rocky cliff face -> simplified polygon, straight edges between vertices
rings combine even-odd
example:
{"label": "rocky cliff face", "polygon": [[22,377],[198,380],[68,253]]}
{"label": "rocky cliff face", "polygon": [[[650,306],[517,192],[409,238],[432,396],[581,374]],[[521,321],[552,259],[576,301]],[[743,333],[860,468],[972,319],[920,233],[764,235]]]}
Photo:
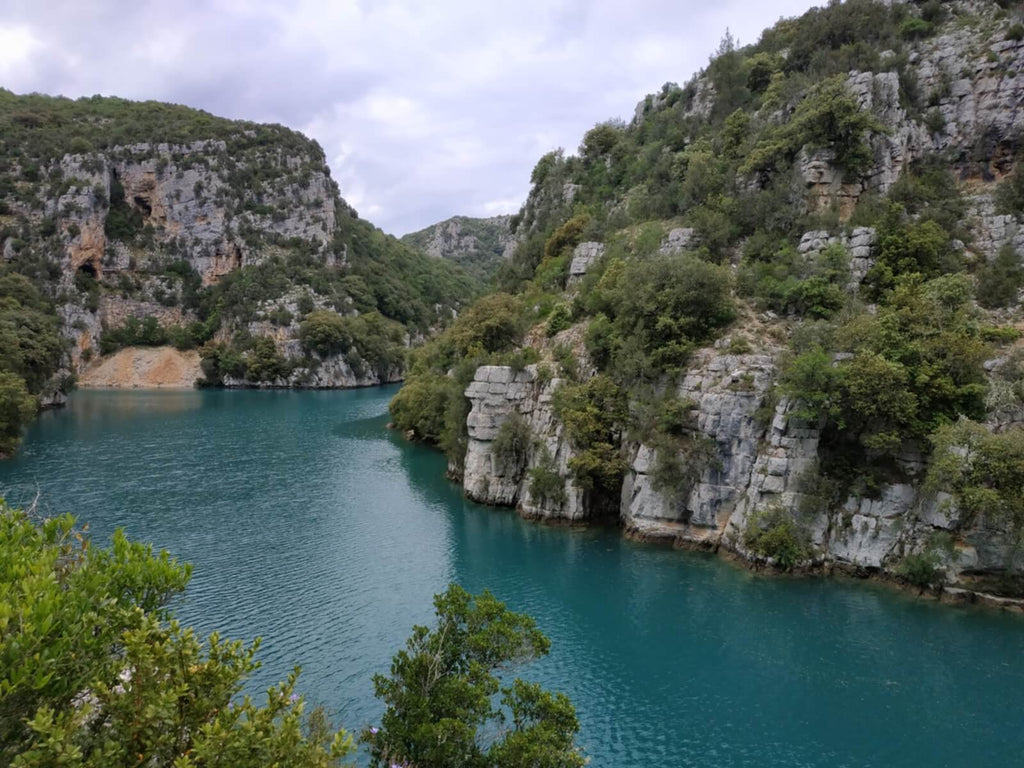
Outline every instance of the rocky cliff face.
{"label": "rocky cliff face", "polygon": [[[183,145],[141,144],[113,148],[107,152],[64,156],[51,172],[65,191],[59,197],[47,200],[44,215],[61,219],[57,291],[74,296],[75,288],[91,281],[118,288],[102,294],[95,309],[73,301],[59,306],[66,336],[72,340],[71,368],[82,373],[97,353],[103,328],[121,326],[130,318],[155,318],[163,326],[179,326],[196,319],[194,313],[183,307],[182,282],[161,271],[169,263],[184,264],[208,287],[235,270],[260,263],[272,250],[275,242],[302,240],[326,265],[339,263],[328,247],[335,228],[335,185],[324,172],[322,160],[313,150],[307,156],[271,149],[228,160],[226,142],[210,140]],[[258,206],[249,202],[250,189],[233,185],[233,176],[255,168],[274,174],[257,186]],[[107,219],[113,215],[127,218],[137,235],[129,239],[119,231],[112,232]],[[351,376],[337,378],[337,386],[350,386]],[[291,333],[280,340],[295,339]]]}
{"label": "rocky cliff face", "polygon": [[[173,344],[181,349],[203,347],[204,369],[215,383],[232,386],[350,387],[400,379],[402,347],[449,321],[475,287],[471,278],[449,264],[432,260],[373,228],[343,202],[318,144],[284,127],[225,120],[181,106],[96,97],[74,101],[37,95],[19,96],[0,89],[0,252],[4,270],[29,278],[52,303],[67,350],[50,391],[98,365],[98,357],[121,346]],[[299,340],[301,323],[312,310],[328,316],[317,351]],[[227,361],[210,373],[207,359]],[[273,341],[273,353],[260,339]]]}
{"label": "rocky cliff face", "polygon": [[[821,486],[822,425],[799,419],[800,405],[781,395],[776,385],[793,327],[775,313],[744,308],[727,336],[693,354],[674,394],[692,406],[694,438],[710,449],[681,456],[695,479],[684,488],[667,489],[656,481],[657,448],[623,437],[619,447],[627,465],[619,498],[594,500],[575,487],[568,467],[575,451],[551,405],[561,379],[542,380],[535,365],[518,372],[503,366],[482,366],[465,393],[471,403],[464,480],[467,495],[481,502],[514,506],[527,517],[578,522],[592,519],[611,502],[626,533],[636,538],[726,550],[752,561],[764,560],[746,544],[745,533],[757,517],[779,508],[807,529],[816,565],[862,572],[894,573],[908,555],[923,552],[940,533],[956,544],[941,557],[947,581],[969,583],[977,575],[1002,573],[1010,546],[1007,525],[980,517],[963,526],[945,495],[925,491],[926,457],[909,443],[892,463],[892,479],[869,493],[828,500]],[[805,232],[791,244],[799,258],[813,263],[828,245],[840,245],[849,258],[848,295],[855,296],[883,247],[875,227],[846,225],[859,201],[888,195],[917,159],[936,156],[955,169],[966,202],[969,242],[952,243],[969,265],[990,262],[1008,247],[1024,264],[1024,222],[1020,216],[994,212],[994,185],[1011,171],[1024,133],[1024,38],[1008,32],[1010,20],[992,3],[953,3],[957,16],[936,35],[911,45],[904,67],[882,72],[850,71],[845,88],[884,128],[868,136],[871,162],[856,178],[838,165],[832,152],[805,145],[796,158],[795,170],[808,211],[833,214],[840,224]],[[537,166],[534,189],[521,214],[522,226],[537,230],[539,222],[557,219],[579,188],[564,181],[583,161],[556,155],[549,166],[563,169],[563,176],[543,176],[545,160]],[[587,241],[578,243],[567,262],[566,298],[578,297],[588,271],[604,257],[605,244]],[[534,440],[513,466],[496,455],[494,440],[509,418],[524,420]],[[709,117],[717,94],[707,78],[690,85],[684,121],[698,121]],[[649,116],[681,99],[682,88],[670,86],[639,104],[630,130],[640,130]],[[660,252],[696,250],[702,242],[694,229],[673,225],[661,245]],[[545,499],[533,498],[534,476],[545,472],[560,476],[562,485]],[[996,432],[1021,424],[1020,408],[1009,414],[990,409],[988,427]],[[927,109],[911,109],[906,100],[911,86],[923,97]],[[984,364],[991,380],[1004,361],[996,358]],[[1020,326],[1020,303],[1003,315]],[[735,264],[742,262],[742,244],[726,255]],[[881,52],[883,64],[897,54]],[[545,356],[551,345],[535,344]],[[607,216],[618,215],[614,202]]]}
{"label": "rocky cliff face", "polygon": [[[652,472],[656,451],[643,443],[623,443],[629,462],[620,497],[617,501],[618,519],[626,535],[647,541],[664,541],[679,547],[721,549],[756,562],[764,559],[744,546],[744,534],[753,515],[777,507],[792,512],[810,532],[817,564],[863,573],[894,572],[905,555],[923,550],[936,531],[957,535],[957,547],[944,564],[950,584],[981,574],[1002,572],[1006,559],[1006,528],[981,521],[964,531],[945,504],[946,496],[925,494],[922,484],[925,467],[919,455],[907,454],[898,461],[907,481],[883,486],[874,497],[850,496],[834,511],[816,494],[820,433],[817,426],[793,417],[794,404],[785,398],[774,404],[770,385],[781,350],[771,348],[739,355],[726,353],[721,346],[700,351],[677,393],[695,404],[694,413],[700,436],[714,446],[710,456],[702,458],[693,487],[680,493],[657,489]],[[575,451],[553,411],[550,400],[560,381],[538,382],[536,365],[517,372],[505,366],[481,366],[465,394],[473,406],[467,421],[469,436],[463,483],[468,497],[486,504],[515,506],[524,517],[555,522],[586,522],[595,520],[594,501],[575,485],[567,466]],[[522,463],[512,466],[495,455],[494,441],[503,422],[518,415],[524,418],[534,439]],[[559,474],[562,488],[555,496],[540,498],[531,493],[532,472],[539,470]]]}
{"label": "rocky cliff face", "polygon": [[510,228],[511,215],[504,215],[487,218],[476,218],[457,216],[403,237],[403,241],[424,251],[433,258],[448,260],[460,265],[472,274],[484,280],[490,279],[503,262],[507,261],[518,242]]}

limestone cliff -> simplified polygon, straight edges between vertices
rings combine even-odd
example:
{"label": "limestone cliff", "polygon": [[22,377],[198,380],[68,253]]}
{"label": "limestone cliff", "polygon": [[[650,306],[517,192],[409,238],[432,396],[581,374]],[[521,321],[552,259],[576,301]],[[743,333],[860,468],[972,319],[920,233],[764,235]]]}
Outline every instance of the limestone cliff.
{"label": "limestone cliff", "polygon": [[[590,307],[588,293],[600,287],[588,273],[657,254],[691,253],[732,266],[740,282],[752,264],[785,257],[795,285],[810,277],[821,260],[840,254],[845,265],[837,289],[846,312],[870,317],[879,313],[878,267],[898,245],[887,239],[878,210],[891,198],[907,221],[927,221],[943,191],[922,192],[922,167],[948,170],[951,206],[945,248],[960,267],[948,270],[977,283],[998,259],[1014,275],[1024,264],[1024,214],[996,201],[1003,180],[1024,172],[1019,160],[1024,134],[1024,27],[1019,13],[988,2],[954,2],[929,17],[929,7],[877,5],[903,21],[898,36],[899,50],[877,50],[860,58],[876,67],[853,66],[834,76],[874,128],[863,132],[865,160],[853,170],[826,141],[806,141],[785,158],[786,121],[799,112],[799,100],[781,87],[798,54],[798,26],[818,19],[784,22],[778,35],[796,35],[793,47],[744,53],[750,71],[772,65],[780,96],[748,114],[716,113],[723,70],[702,73],[684,88],[669,85],[640,103],[631,124],[603,123],[585,136],[578,158],[552,152],[537,164],[530,196],[512,223],[521,242],[512,259],[538,282],[562,264],[561,307],[574,328],[551,335],[551,320],[532,329],[524,343],[542,362],[525,366],[482,365],[464,393],[470,405],[462,482],[470,499],[515,507],[526,517],[579,522],[606,516],[610,507],[627,536],[731,552],[754,563],[767,560],[749,544],[760,517],[779,509],[805,529],[810,549],[804,566],[897,575],[909,556],[929,551],[935,540],[952,542],[937,558],[946,584],[972,587],[1011,568],[1018,535],[1006,518],[964,514],[946,495],[924,485],[930,462],[927,441],[905,441],[888,463],[885,480],[870,488],[828,483],[824,420],[806,420],[806,410],[778,387],[794,339],[814,323],[791,306],[766,310],[758,295],[737,285],[737,319],[719,338],[690,353],[685,371],[660,383],[690,408],[686,450],[676,456],[687,468],[687,483],[668,485],[657,476],[662,450],[623,427],[616,447],[625,466],[619,493],[597,498],[577,487],[571,465],[577,453],[553,404],[566,381],[566,347],[577,353],[573,375],[585,381],[596,374],[581,340],[608,305],[607,295]],[[1024,320],[1018,285],[998,307],[973,305],[974,323],[990,323],[1002,340],[982,366],[989,395],[984,427],[996,435],[1024,425],[1024,408],[1015,396],[1000,400],[1002,368],[1024,353],[1016,339]],[[766,147],[780,154],[776,164],[748,173],[739,159],[734,183],[710,149],[731,145],[700,131],[723,131],[737,132],[732,156]],[[771,196],[789,206],[770,209],[806,225],[790,229],[760,219],[741,237],[720,234],[731,217],[744,222]],[[499,455],[494,443],[511,418],[525,423],[532,439],[519,455]],[[622,147],[649,151],[648,177]],[[759,227],[772,231],[774,252],[758,251]],[[831,366],[841,366],[856,350],[834,351]],[[534,284],[524,290],[534,310],[541,306]],[[772,141],[743,136],[754,126]],[[710,196],[700,186],[709,177],[717,185]],[[721,220],[707,212],[721,204]],[[742,55],[726,47],[723,58]]]}
{"label": "limestone cliff", "polygon": [[[30,277],[51,298],[67,348],[58,382],[88,370],[98,356],[124,345],[174,344],[180,348],[203,347],[204,370],[222,358],[231,360],[230,369],[207,371],[206,380],[225,385],[339,387],[362,386],[401,378],[401,347],[449,321],[474,288],[473,281],[446,263],[432,260],[373,228],[343,201],[318,144],[284,127],[224,120],[185,107],[99,98],[71,100],[0,93],[0,243],[4,268]],[[344,317],[329,351],[317,352],[300,343],[301,323],[311,310]],[[261,346],[265,366],[255,361],[254,339],[271,339],[276,354]],[[389,363],[361,362],[387,345]],[[354,318],[371,317],[359,338],[352,337]],[[382,316],[402,332],[372,318]]]}

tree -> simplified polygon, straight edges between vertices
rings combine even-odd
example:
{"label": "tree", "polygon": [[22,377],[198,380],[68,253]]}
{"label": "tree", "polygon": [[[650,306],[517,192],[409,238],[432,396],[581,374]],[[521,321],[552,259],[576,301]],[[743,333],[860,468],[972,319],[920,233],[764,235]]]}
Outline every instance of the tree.
{"label": "tree", "polygon": [[313,351],[323,357],[339,352],[345,351],[352,343],[351,333],[347,329],[344,318],[334,312],[325,310],[309,312],[299,328],[299,337],[302,344],[307,351]]}
{"label": "tree", "polygon": [[925,483],[929,490],[949,492],[959,526],[965,528],[982,519],[985,523],[1004,527],[1008,533],[1006,540],[1006,564],[1008,570],[1014,571],[1024,535],[1024,428],[1014,427],[995,434],[983,425],[965,418],[938,430],[932,438],[935,454]]}
{"label": "tree", "polygon": [[914,275],[902,278],[876,313],[862,313],[845,322],[836,333],[836,344],[844,357],[834,361],[831,352],[815,344],[788,362],[782,373],[783,392],[800,400],[804,407],[796,414],[802,418],[825,419],[827,429],[859,441],[863,447],[894,456],[906,441],[923,441],[937,428],[962,416],[982,417],[984,413],[985,378],[982,364],[991,354],[970,311],[970,283],[964,275],[947,275],[925,283]]}
{"label": "tree", "polygon": [[268,337],[261,336],[254,339],[251,348],[246,355],[247,377],[254,381],[263,381],[270,382],[287,377],[291,372],[291,365],[278,350],[273,340]]}
{"label": "tree", "polygon": [[294,693],[298,671],[268,691],[266,705],[258,706],[247,696],[237,701],[245,677],[259,665],[254,658],[258,640],[246,649],[240,641],[224,641],[214,632],[204,645],[192,630],[179,625],[166,607],[167,600],[185,589],[191,569],[172,560],[166,552],[154,555],[151,547],[130,541],[118,530],[109,549],[93,545],[69,515],[37,522],[0,502],[0,763],[26,768],[61,765],[71,768],[102,768],[139,765],[184,768],[253,768],[274,765],[320,768],[335,765],[351,751],[351,738],[329,727],[321,712],[307,713],[304,698]]}
{"label": "tree", "polygon": [[870,111],[862,110],[857,100],[845,85],[845,74],[821,82],[799,103],[789,122],[765,132],[764,136],[753,149],[739,169],[742,173],[770,171],[783,161],[792,159],[802,146],[832,150],[836,165],[856,175],[863,171],[872,161],[871,148],[864,140],[865,132],[884,132],[884,127]]}
{"label": "tree", "polygon": [[[564,694],[551,694],[535,684],[516,680],[502,688],[495,673],[515,663],[520,663],[546,655],[550,644],[530,617],[510,611],[488,591],[474,597],[455,584],[434,598],[436,627],[415,626],[405,648],[393,657],[390,674],[374,677],[375,693],[387,706],[379,728],[369,728],[364,734],[374,766],[433,766],[440,768],[571,768],[585,764],[573,741],[579,727],[573,706]],[[511,713],[512,729],[503,730],[508,717]],[[493,699],[501,691],[500,708]],[[491,740],[484,736],[497,733]]]}
{"label": "tree", "polygon": [[19,444],[24,427],[35,414],[37,406],[36,398],[28,392],[25,382],[18,374],[0,370],[0,459],[13,453]]}

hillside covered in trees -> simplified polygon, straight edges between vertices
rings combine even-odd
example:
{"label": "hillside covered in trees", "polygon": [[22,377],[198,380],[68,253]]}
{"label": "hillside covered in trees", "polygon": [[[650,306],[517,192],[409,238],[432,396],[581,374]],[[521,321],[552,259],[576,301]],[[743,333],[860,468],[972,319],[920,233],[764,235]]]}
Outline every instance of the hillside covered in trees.
{"label": "hillside covered in trees", "polygon": [[616,518],[631,535],[731,551],[782,568],[823,566],[889,574],[923,586],[947,581],[1016,593],[1024,514],[1018,500],[1024,483],[1024,389],[1020,291],[1024,286],[1024,168],[1019,161],[1024,130],[1024,17],[1016,4],[991,2],[895,3],[847,0],[778,22],[754,44],[739,48],[727,34],[705,69],[682,87],[670,82],[639,103],[632,120],[599,123],[583,137],[576,155],[554,150],[536,163],[529,198],[510,224],[519,244],[496,278],[500,291],[479,301],[414,357],[411,375],[391,406],[396,426],[447,451],[450,471],[476,500],[517,506],[525,516],[552,519]]}
{"label": "hillside covered in trees", "polygon": [[73,100],[0,91],[0,435],[0,453],[10,453],[39,399],[53,404],[98,357],[128,346],[172,345],[182,350],[199,350],[206,383],[251,386],[353,386],[395,380],[402,375],[405,347],[447,323],[476,289],[476,281],[454,266],[427,256],[374,228],[343,201],[318,144],[285,127],[226,120],[183,106],[100,97]]}
{"label": "hillside covered in trees", "polygon": [[402,241],[422,250],[431,256],[452,261],[483,282],[488,283],[509,257],[517,242],[510,229],[511,217],[502,215],[484,219],[461,216],[455,217],[402,237]]}

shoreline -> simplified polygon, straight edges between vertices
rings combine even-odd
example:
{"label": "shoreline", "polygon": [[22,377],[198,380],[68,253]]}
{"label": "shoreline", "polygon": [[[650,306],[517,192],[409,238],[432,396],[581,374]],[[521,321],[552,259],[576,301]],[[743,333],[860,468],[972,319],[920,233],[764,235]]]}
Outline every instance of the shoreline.
{"label": "shoreline", "polygon": [[[617,528],[620,536],[640,544],[687,552],[699,552],[709,554],[759,576],[771,578],[830,578],[879,584],[909,596],[952,607],[976,607],[1024,616],[1024,597],[1008,597],[970,588],[959,584],[944,583],[922,588],[883,570],[821,559],[788,571],[776,568],[768,558],[752,558],[724,543],[721,538],[721,531],[708,528],[706,538],[689,538],[665,531],[647,531],[627,526],[619,517],[593,520],[573,520],[534,515],[527,512],[519,505],[489,504],[470,498],[461,483],[446,474],[446,479],[459,487],[464,498],[478,505],[515,514],[526,522],[567,530],[580,530],[594,528]],[[403,435],[408,443],[421,447],[436,450],[427,445]]]}

